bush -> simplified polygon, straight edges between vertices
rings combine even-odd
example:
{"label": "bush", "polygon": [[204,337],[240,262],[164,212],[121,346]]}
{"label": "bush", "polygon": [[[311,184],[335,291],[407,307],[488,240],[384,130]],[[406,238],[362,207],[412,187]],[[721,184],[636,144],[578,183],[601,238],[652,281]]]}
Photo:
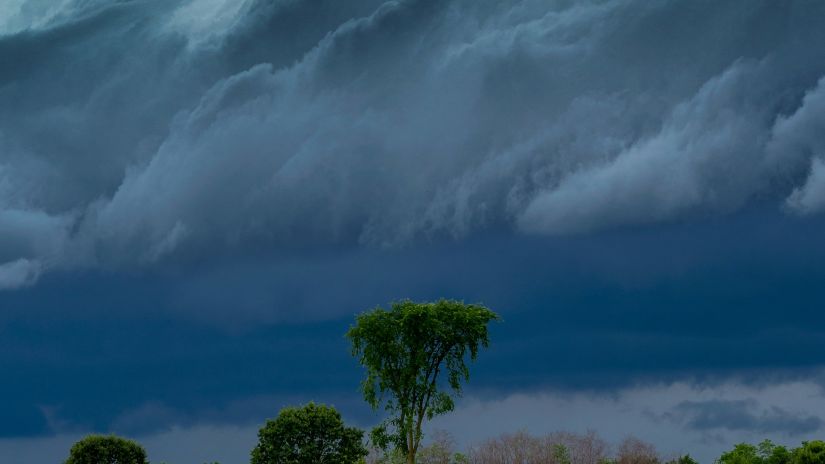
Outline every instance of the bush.
{"label": "bush", "polygon": [[259,442],[252,452],[251,464],[354,464],[363,459],[368,453],[363,443],[363,431],[356,428],[345,427],[340,415],[334,408],[310,403],[301,408],[284,408],[275,420],[269,420],[259,432]]}
{"label": "bush", "polygon": [[69,457],[64,464],[148,464],[145,450],[136,442],[115,436],[90,435],[74,444],[70,450]]}

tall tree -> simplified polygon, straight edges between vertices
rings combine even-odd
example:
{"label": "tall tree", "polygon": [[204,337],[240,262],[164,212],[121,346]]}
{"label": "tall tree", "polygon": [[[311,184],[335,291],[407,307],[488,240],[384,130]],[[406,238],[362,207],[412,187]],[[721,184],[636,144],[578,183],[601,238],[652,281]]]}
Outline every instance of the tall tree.
{"label": "tall tree", "polygon": [[443,299],[435,302],[418,303],[407,300],[392,303],[390,309],[377,308],[359,315],[347,334],[352,344],[352,352],[366,369],[366,377],[362,384],[363,397],[376,410],[382,403],[391,416],[372,431],[371,437],[374,444],[386,449],[390,444],[402,450],[409,464],[415,464],[415,456],[421,442],[423,420],[454,410],[454,395],[461,395],[461,382],[469,380],[468,360],[475,360],[480,347],[488,347],[488,324],[499,316],[484,306]]}

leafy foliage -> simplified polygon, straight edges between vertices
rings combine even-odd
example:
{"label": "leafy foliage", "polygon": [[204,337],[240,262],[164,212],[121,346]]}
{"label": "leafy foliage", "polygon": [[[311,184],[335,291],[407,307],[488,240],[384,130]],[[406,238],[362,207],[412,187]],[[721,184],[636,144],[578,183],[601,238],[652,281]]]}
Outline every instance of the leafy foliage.
{"label": "leafy foliage", "polygon": [[761,464],[761,457],[758,455],[756,446],[746,443],[741,443],[734,446],[733,450],[723,453],[717,461],[720,464]]}
{"label": "leafy foliage", "polygon": [[69,457],[64,464],[148,464],[145,450],[136,442],[115,436],[90,435],[75,443],[70,450]]}
{"label": "leafy foliage", "polygon": [[571,459],[570,452],[567,446],[561,443],[556,443],[552,445],[552,455],[554,459],[557,464],[571,464]]}
{"label": "leafy foliage", "polygon": [[733,450],[723,453],[717,461],[720,464],[788,464],[791,460],[791,454],[786,447],[775,444],[767,439],[755,446],[745,443],[741,443],[734,446]]}
{"label": "leafy foliage", "polygon": [[[373,430],[371,436],[373,443],[384,449],[392,445],[404,452],[408,462],[413,463],[422,437],[422,421],[455,409],[453,395],[461,395],[461,382],[470,379],[466,358],[475,361],[480,347],[487,347],[489,343],[487,324],[499,317],[484,306],[443,299],[432,303],[418,303],[407,300],[392,303],[390,310],[378,308],[357,316],[356,323],[346,334],[352,343],[352,352],[366,369],[366,378],[362,384],[362,390],[366,401],[376,410],[382,403],[392,417]],[[446,389],[440,381],[442,372],[446,378]]]}
{"label": "leafy foliage", "polygon": [[259,442],[252,452],[251,464],[353,464],[363,459],[368,454],[363,442],[364,432],[359,429],[345,426],[339,413],[332,407],[310,403],[301,408],[284,408],[275,420],[269,420],[259,432]]}
{"label": "leafy foliage", "polygon": [[667,462],[667,464],[700,464],[688,454],[686,454],[678,457]]}
{"label": "leafy foliage", "polygon": [[792,458],[793,464],[825,464],[825,442],[818,440],[807,442],[803,442],[801,447],[795,449],[792,454]]}

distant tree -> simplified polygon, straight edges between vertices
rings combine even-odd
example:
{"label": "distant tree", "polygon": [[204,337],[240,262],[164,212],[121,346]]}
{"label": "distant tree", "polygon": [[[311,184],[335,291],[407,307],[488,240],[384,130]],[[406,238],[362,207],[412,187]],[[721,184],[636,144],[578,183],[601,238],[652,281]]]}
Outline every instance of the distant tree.
{"label": "distant tree", "polygon": [[520,431],[513,434],[503,434],[498,437],[485,440],[480,444],[471,448],[469,454],[469,461],[476,464],[528,463],[555,464],[615,464],[615,461],[608,459],[606,455],[608,444],[593,431],[589,431],[584,434],[577,434],[566,432],[556,432],[540,437],[533,437],[525,431]]}
{"label": "distant tree", "polygon": [[608,444],[593,430],[589,430],[584,434],[579,435],[568,433],[559,433],[550,435],[558,442],[564,444],[570,452],[571,464],[603,464],[609,461],[607,456],[608,448]]}
{"label": "distant tree", "polygon": [[786,447],[774,444],[772,441],[766,439],[756,445],[745,443],[736,444],[731,451],[723,453],[716,462],[719,464],[789,464],[792,458],[792,454]]}
{"label": "distant tree", "polygon": [[[451,392],[457,395],[461,394],[461,382],[469,379],[469,369],[465,359],[475,360],[480,347],[488,347],[488,323],[499,318],[494,312],[483,306],[442,299],[433,303],[416,303],[408,300],[392,303],[390,311],[380,308],[359,315],[347,334],[352,344],[352,352],[366,369],[366,378],[361,385],[365,400],[376,410],[381,404],[392,416],[372,431],[372,442],[385,450],[390,444],[403,452],[408,464],[413,464],[422,438],[422,424],[424,420],[454,410],[454,401]],[[442,370],[446,376],[446,389],[443,384]]]}
{"label": "distant tree", "polygon": [[686,454],[678,457],[669,461],[667,461],[667,464],[700,464],[688,454]]}
{"label": "distant tree", "polygon": [[616,464],[658,464],[660,461],[657,451],[653,445],[640,440],[634,437],[628,437],[620,444],[616,460]]}
{"label": "distant tree", "polygon": [[428,445],[421,448],[417,454],[416,458],[417,464],[463,464],[467,462],[467,457],[461,453],[457,453],[454,448],[455,442],[453,438],[448,432],[441,430],[436,430],[431,441]]}
{"label": "distant tree", "polygon": [[732,450],[724,453],[717,460],[717,464],[761,464],[762,459],[756,446],[746,443],[739,443],[741,444],[736,444]]}
{"label": "distant tree", "polygon": [[107,436],[99,435],[90,435],[77,442],[71,447],[68,459],[64,464],[148,464],[146,452],[139,444],[134,441],[111,435]]}
{"label": "distant tree", "polygon": [[275,420],[268,420],[258,433],[259,443],[252,451],[251,464],[354,464],[362,460],[367,454],[363,441],[364,432],[359,429],[345,426],[339,413],[332,407],[310,403],[300,408],[290,407],[282,409]]}
{"label": "distant tree", "polygon": [[757,445],[758,454],[761,459],[761,464],[787,464],[791,462],[791,452],[784,446],[774,444],[771,440],[765,439]]}
{"label": "distant tree", "polygon": [[553,462],[557,464],[571,464],[571,459],[570,452],[567,446],[562,443],[554,443],[552,446],[552,452]]}
{"label": "distant tree", "polygon": [[801,446],[792,452],[792,464],[825,464],[825,442],[818,440],[813,440],[815,441],[803,442]]}
{"label": "distant tree", "polygon": [[400,449],[382,450],[376,449],[374,455],[367,459],[367,464],[405,464],[406,459],[403,453]]}

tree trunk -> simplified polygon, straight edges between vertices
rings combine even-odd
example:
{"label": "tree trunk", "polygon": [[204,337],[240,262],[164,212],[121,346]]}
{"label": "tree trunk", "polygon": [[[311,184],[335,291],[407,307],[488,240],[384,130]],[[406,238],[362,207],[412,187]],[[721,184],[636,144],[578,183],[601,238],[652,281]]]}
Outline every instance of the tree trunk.
{"label": "tree trunk", "polygon": [[412,430],[412,426],[413,420],[412,415],[410,415],[409,422],[409,431],[407,435],[407,447],[406,458],[407,464],[415,464],[414,453],[415,453],[414,440],[414,431]]}

